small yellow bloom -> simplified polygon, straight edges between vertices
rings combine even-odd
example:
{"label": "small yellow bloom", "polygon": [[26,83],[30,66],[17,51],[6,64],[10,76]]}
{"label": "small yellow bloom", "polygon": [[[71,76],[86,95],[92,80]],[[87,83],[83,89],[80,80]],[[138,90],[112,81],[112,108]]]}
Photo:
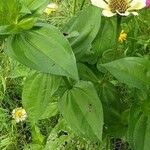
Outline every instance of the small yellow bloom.
{"label": "small yellow bloom", "polygon": [[122,43],[125,41],[126,41],[127,37],[127,34],[123,31],[125,30],[122,30],[119,36],[118,40],[121,44]]}
{"label": "small yellow bloom", "polygon": [[27,114],[25,110],[26,109],[24,109],[21,107],[17,108],[12,111],[12,116],[15,120],[17,123],[23,121],[27,118]]}
{"label": "small yellow bloom", "polygon": [[56,12],[57,8],[58,10],[58,5],[55,3],[52,3],[48,4],[48,5],[44,11],[45,14],[49,15],[54,12]]}

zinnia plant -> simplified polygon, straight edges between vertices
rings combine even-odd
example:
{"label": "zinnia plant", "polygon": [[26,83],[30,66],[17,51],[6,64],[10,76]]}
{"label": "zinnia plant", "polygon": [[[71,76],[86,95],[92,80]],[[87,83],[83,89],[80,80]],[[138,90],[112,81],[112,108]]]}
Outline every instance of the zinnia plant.
{"label": "zinnia plant", "polygon": [[18,107],[20,108],[13,109],[12,113],[12,117],[15,119],[16,123],[22,122],[22,121],[26,120],[27,116],[27,114],[25,110],[26,109],[21,108],[23,107]]}
{"label": "zinnia plant", "polygon": [[53,12],[54,12],[58,9],[58,5],[55,3],[50,3],[50,5],[49,3],[44,11],[44,13],[47,13],[45,14],[49,15]]}
{"label": "zinnia plant", "polygon": [[[9,123],[8,127],[12,132],[16,134],[15,138],[10,138],[0,141],[0,149],[17,150],[21,149],[46,150],[76,149],[95,150],[107,150],[116,149],[121,150],[116,143],[124,142],[128,148],[123,150],[149,150],[150,144],[150,36],[149,38],[150,16],[149,9],[145,8],[150,6],[150,0],[92,0],[90,2],[83,0],[65,0],[48,4],[50,0],[0,0],[0,83],[0,99],[1,107],[7,110],[0,109],[0,123],[3,127],[0,127],[1,138],[14,135],[9,133],[5,127]],[[16,143],[10,144],[10,148],[1,148],[1,142],[10,140],[15,141],[16,138]],[[137,15],[141,13],[137,18],[132,15]],[[130,15],[132,17],[122,17]],[[15,108],[13,106],[23,106]],[[10,119],[10,109],[12,122]]]}
{"label": "zinnia plant", "polygon": [[[144,6],[145,8],[145,0],[91,0],[92,4],[103,9],[102,14],[107,17],[111,17],[117,14],[121,15],[122,16],[128,16],[129,14],[138,15],[138,13],[136,11],[143,8]],[[148,1],[149,3],[149,0]]]}

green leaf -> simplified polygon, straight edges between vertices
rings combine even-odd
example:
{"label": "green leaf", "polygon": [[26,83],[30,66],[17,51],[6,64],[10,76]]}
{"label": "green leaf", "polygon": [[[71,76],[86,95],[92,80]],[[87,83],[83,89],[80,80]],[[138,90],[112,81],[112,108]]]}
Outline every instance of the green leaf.
{"label": "green leaf", "polygon": [[78,74],[76,64],[76,60],[71,48],[68,42],[60,32],[54,27],[50,25],[46,24],[41,24],[40,27],[30,31],[25,32],[12,36],[7,39],[6,46],[5,50],[9,56],[13,57],[21,63],[31,68],[42,72],[49,73],[57,75],[62,75],[70,77],[76,80],[78,80]]}
{"label": "green leaf", "polygon": [[113,49],[112,48],[114,45],[116,41],[116,21],[114,21],[114,18],[110,19],[108,19],[104,17],[102,17],[101,26],[101,27],[95,39],[92,44],[92,49],[98,56],[102,56],[103,52],[104,52],[109,49]]}
{"label": "green leaf", "polygon": [[32,143],[33,143],[37,144],[35,143],[42,145],[44,142],[44,138],[45,138],[43,134],[41,132],[39,127],[35,124],[32,123],[34,122],[30,122],[32,126],[31,127],[31,133],[32,139]]}
{"label": "green leaf", "polygon": [[42,119],[49,118],[55,116],[58,112],[58,103],[56,102],[51,102],[53,103],[49,103],[45,109],[44,113],[40,116],[39,117],[40,121]]}
{"label": "green leaf", "polygon": [[26,18],[24,19],[23,19],[19,22],[17,26],[19,27],[17,28],[20,28],[24,30],[28,30],[32,28],[35,24],[37,20],[36,18]]}
{"label": "green leaf", "polygon": [[37,20],[36,18],[27,18],[23,19],[19,22],[16,24],[6,25],[0,26],[0,35],[6,35],[15,34],[21,32],[23,30],[28,30],[32,28],[35,24]]}
{"label": "green leaf", "polygon": [[9,59],[10,65],[10,72],[8,78],[16,78],[23,77],[27,77],[31,70],[25,66],[19,63],[18,62],[18,61],[13,60],[15,59]]}
{"label": "green leaf", "polygon": [[133,137],[134,137],[133,141],[134,139],[134,149],[139,150],[149,150],[150,148],[150,118],[143,115],[141,115],[141,116],[137,122],[135,127]]}
{"label": "green leaf", "polygon": [[5,26],[0,26],[0,35],[8,35],[14,33],[16,33],[16,30],[14,25],[3,25]]}
{"label": "green leaf", "polygon": [[[60,84],[61,78],[57,76],[49,75],[51,74],[34,73],[33,75],[29,76],[26,80],[23,88],[22,101],[23,105],[27,112],[29,118],[32,122],[32,123],[36,122],[41,119],[44,119],[45,112],[47,114],[47,112],[46,112],[49,107],[49,104],[52,100],[52,96],[56,91],[58,88]],[[47,115],[45,116],[47,117]]]}
{"label": "green leaf", "polygon": [[81,81],[82,80],[95,82],[95,83],[99,82],[99,80],[97,76],[96,76],[90,68],[83,64],[82,63],[78,63],[77,66],[78,66],[78,70]]}
{"label": "green leaf", "polygon": [[63,32],[67,34],[71,34],[73,32],[78,32],[79,34],[79,35],[75,37],[69,38],[69,42],[70,42],[74,52],[77,58],[78,59],[82,57],[87,51],[88,50],[91,48],[91,44],[94,39],[96,36],[100,27],[101,17],[101,13],[100,9],[91,5],[82,11],[77,14],[77,16],[73,17],[65,26],[63,30]]}
{"label": "green leaf", "polygon": [[147,86],[150,85],[150,61],[146,59],[142,58],[134,57],[129,57],[125,58],[110,62],[110,63],[103,64],[102,66],[106,68],[111,74],[121,82],[126,84],[132,87],[135,87],[141,89],[146,89]]}
{"label": "green leaf", "polygon": [[11,25],[16,23],[16,20],[18,16],[20,9],[20,2],[19,4],[18,0],[10,0],[4,1],[6,0],[0,0],[0,26],[3,25]]}
{"label": "green leaf", "polygon": [[112,85],[112,84],[108,82],[105,82],[99,85],[99,89],[98,93],[100,98],[103,105],[104,114],[105,118],[104,116],[105,123],[108,125],[111,125],[118,124],[118,120],[120,119],[121,114],[120,114],[122,107],[121,108],[121,103],[119,99],[119,93],[117,93],[116,87]]}
{"label": "green leaf", "polygon": [[[125,110],[127,109],[125,103],[124,104],[121,100],[120,102],[120,93],[117,92],[117,88],[112,84],[108,82],[103,82],[97,86],[98,90],[98,93],[102,103],[104,114],[104,119],[105,127],[105,132],[110,135],[117,138],[122,137],[125,135],[127,128],[128,121],[127,121],[123,118],[124,116]],[[120,128],[118,129],[116,131],[116,128]]]}
{"label": "green leaf", "polygon": [[41,145],[37,144],[29,144],[25,146],[24,149],[25,150],[36,150],[34,149],[39,150],[44,150],[44,148],[42,144]]}
{"label": "green leaf", "polygon": [[143,111],[140,106],[134,104],[131,108],[130,111],[129,123],[128,132],[128,141],[130,144],[132,149],[139,150],[149,150],[150,144],[150,118],[149,114],[143,113]]}
{"label": "green leaf", "polygon": [[17,22],[17,18],[19,14],[20,9],[20,5],[18,1],[19,0],[10,0],[4,1],[6,0],[0,0],[0,35],[8,34],[12,34],[12,33],[16,32],[15,26]]}
{"label": "green leaf", "polygon": [[57,124],[52,130],[50,133],[50,134],[47,140],[46,147],[45,145],[46,150],[49,150],[62,149],[62,147],[65,148],[67,148],[63,146],[65,145],[66,147],[66,143],[67,141],[67,145],[71,142],[74,137],[73,133],[72,132],[68,126],[67,125],[67,124],[64,119],[59,119],[58,123]]}
{"label": "green leaf", "polygon": [[49,1],[47,0],[21,0],[22,4],[27,7],[31,12],[32,10],[32,12],[37,14],[38,13],[42,13],[43,9],[45,9],[45,8],[48,4]]}
{"label": "green leaf", "polygon": [[59,103],[60,112],[61,112],[67,122],[76,133],[84,137],[94,140],[94,139],[98,139],[100,140],[102,139],[103,121],[103,112],[101,103],[96,91],[92,83],[91,82],[81,81],[75,85],[74,86],[71,90],[66,91],[62,98],[62,99]]}

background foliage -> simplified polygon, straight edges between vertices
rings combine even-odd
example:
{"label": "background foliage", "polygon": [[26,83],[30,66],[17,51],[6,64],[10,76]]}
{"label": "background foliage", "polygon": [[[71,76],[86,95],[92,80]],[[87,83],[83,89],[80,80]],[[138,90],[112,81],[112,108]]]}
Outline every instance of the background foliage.
{"label": "background foliage", "polygon": [[[138,17],[131,16],[122,18],[121,28],[128,34],[127,40],[123,43],[119,43],[116,38],[116,16],[110,19],[101,16],[101,10],[89,4],[89,2],[70,0],[55,1],[59,6],[57,10],[49,15],[42,13],[50,1],[44,0],[1,0],[0,3],[0,100],[0,149],[5,150],[36,150],[64,150],[84,150],[107,150],[111,149],[124,150],[149,150],[150,124],[149,116],[150,112],[150,105],[149,101],[150,97],[150,41],[149,37],[150,33],[150,8],[145,8],[140,11]],[[16,124],[11,115],[12,110],[17,107],[22,107],[27,111],[28,117],[26,121]]]}

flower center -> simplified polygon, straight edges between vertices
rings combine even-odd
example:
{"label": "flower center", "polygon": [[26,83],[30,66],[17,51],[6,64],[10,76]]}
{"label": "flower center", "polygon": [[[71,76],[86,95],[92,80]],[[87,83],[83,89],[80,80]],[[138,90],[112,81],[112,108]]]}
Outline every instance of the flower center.
{"label": "flower center", "polygon": [[22,111],[16,111],[15,115],[16,115],[17,118],[21,118],[22,116]]}
{"label": "flower center", "polygon": [[112,12],[115,13],[117,11],[121,13],[124,13],[127,9],[129,6],[129,4],[127,0],[110,0],[109,2],[109,6]]}

